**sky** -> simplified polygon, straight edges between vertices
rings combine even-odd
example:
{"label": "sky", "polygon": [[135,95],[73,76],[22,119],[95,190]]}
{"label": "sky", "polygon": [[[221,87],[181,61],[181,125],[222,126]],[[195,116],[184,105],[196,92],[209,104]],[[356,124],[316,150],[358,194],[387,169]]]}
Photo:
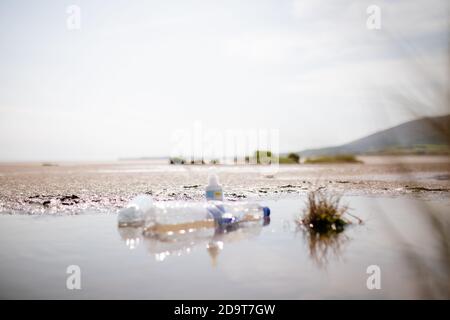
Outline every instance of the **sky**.
{"label": "sky", "polygon": [[[445,0],[352,1],[348,0],[217,0],[127,1],[123,0],[49,1],[0,0],[0,161],[41,161],[112,160],[125,157],[164,156],[174,153],[174,134],[189,136],[199,124],[205,130],[224,132],[235,130],[275,130],[278,134],[277,150],[284,152],[341,144],[418,117],[449,114],[449,2]],[[373,12],[366,9],[375,4],[380,10],[380,29],[369,29],[366,22]],[[72,4],[80,9],[79,21],[73,11],[67,10]]]}

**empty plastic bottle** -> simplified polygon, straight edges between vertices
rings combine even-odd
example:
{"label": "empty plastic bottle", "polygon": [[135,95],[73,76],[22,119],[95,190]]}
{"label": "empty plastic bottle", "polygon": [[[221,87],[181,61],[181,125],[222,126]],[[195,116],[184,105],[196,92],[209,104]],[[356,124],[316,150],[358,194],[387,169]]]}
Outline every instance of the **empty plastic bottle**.
{"label": "empty plastic bottle", "polygon": [[146,195],[138,195],[129,202],[126,207],[120,210],[118,216],[118,225],[121,227],[136,227],[143,226],[145,222],[145,215],[153,206],[153,200],[150,196]]}
{"label": "empty plastic bottle", "polygon": [[206,247],[213,261],[214,266],[217,262],[217,256],[222,249],[224,242],[243,239],[259,234],[261,228],[270,222],[270,209],[251,202],[229,202],[215,201],[195,202],[177,201],[155,202],[149,195],[139,195],[131,200],[126,207],[120,210],[118,216],[119,234],[129,248],[134,249],[143,241],[151,254],[152,253],[158,261],[162,261],[168,256],[189,253],[194,247],[207,244]]}
{"label": "empty plastic bottle", "polygon": [[209,175],[208,180],[208,184],[205,189],[206,197],[207,200],[210,200],[223,201],[223,190],[219,183],[218,176],[213,172],[212,171]]}
{"label": "empty plastic bottle", "polygon": [[256,221],[266,218],[270,216],[270,209],[253,203],[226,203],[219,201],[209,201],[207,202],[156,202],[147,213],[145,219],[145,233],[149,234],[160,233],[172,233],[176,232],[183,233],[196,231],[199,229],[221,227],[247,222]]}
{"label": "empty plastic bottle", "polygon": [[[262,206],[257,203],[251,202],[223,202],[221,203],[216,203],[216,206],[222,210],[224,214],[232,216],[237,222],[254,221],[270,217],[270,208]],[[222,215],[222,221],[224,218]]]}
{"label": "empty plastic bottle", "polygon": [[259,220],[270,216],[270,210],[255,203],[243,202],[235,202],[225,203],[221,201],[194,202],[178,201],[154,202],[150,196],[144,195],[139,195],[131,200],[126,207],[120,210],[118,216],[118,223],[119,227],[140,227],[144,226],[145,233],[150,233],[191,232],[194,230],[208,228],[214,228],[218,226],[228,226],[233,224]]}
{"label": "empty plastic bottle", "polygon": [[155,202],[150,210],[145,214],[145,232],[147,233],[182,232],[191,231],[195,229],[213,227],[215,223],[214,218],[210,213],[210,209],[214,209],[210,203],[206,202],[166,201],[168,202]]}

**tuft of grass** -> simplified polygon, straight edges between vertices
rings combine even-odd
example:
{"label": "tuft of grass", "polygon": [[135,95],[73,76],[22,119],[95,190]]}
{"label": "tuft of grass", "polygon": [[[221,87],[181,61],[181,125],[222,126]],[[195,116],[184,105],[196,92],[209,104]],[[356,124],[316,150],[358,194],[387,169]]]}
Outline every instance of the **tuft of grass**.
{"label": "tuft of grass", "polygon": [[323,156],[312,158],[307,158],[304,163],[311,164],[332,163],[363,163],[362,161],[356,158],[356,156],[348,154],[343,154],[339,155],[327,156]]}
{"label": "tuft of grass", "polygon": [[341,205],[341,196],[331,195],[318,190],[311,192],[308,194],[306,206],[303,217],[299,222],[309,230],[319,234],[323,234],[338,233],[344,230],[347,225],[353,223],[344,216],[347,214],[362,222],[359,218],[348,214],[349,207],[345,205]]}
{"label": "tuft of grass", "polygon": [[342,205],[340,196],[326,193],[318,189],[309,193],[307,198],[303,216],[297,221],[301,227],[302,232],[308,245],[309,252],[312,259],[319,267],[326,267],[328,260],[331,256],[339,257],[345,244],[349,239],[343,232],[346,226],[353,222],[349,220],[343,215],[348,215],[362,222],[360,219],[348,213],[348,206]]}

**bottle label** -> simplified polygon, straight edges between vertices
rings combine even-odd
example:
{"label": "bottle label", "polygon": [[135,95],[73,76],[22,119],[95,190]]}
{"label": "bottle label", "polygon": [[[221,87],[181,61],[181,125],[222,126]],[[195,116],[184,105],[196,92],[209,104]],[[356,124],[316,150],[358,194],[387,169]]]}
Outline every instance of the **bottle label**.
{"label": "bottle label", "polygon": [[207,200],[223,200],[223,196],[221,191],[206,191],[206,196]]}

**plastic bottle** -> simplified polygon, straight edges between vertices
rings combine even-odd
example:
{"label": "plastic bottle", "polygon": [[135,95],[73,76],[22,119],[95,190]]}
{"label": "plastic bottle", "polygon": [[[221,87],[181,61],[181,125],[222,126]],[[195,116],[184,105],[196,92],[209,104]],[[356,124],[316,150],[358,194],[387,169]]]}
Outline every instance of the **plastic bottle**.
{"label": "plastic bottle", "polygon": [[257,204],[245,202],[241,203],[226,203],[219,201],[197,202],[185,202],[169,201],[167,202],[155,202],[152,207],[147,213],[145,217],[145,227],[144,229],[146,234],[160,234],[165,233],[170,235],[176,233],[184,233],[193,232],[202,229],[222,227],[242,223],[261,220],[270,216],[270,209]]}
{"label": "plastic bottle", "polygon": [[235,218],[237,222],[254,221],[270,217],[270,208],[262,206],[257,203],[251,202],[224,202],[222,203],[217,203],[216,206],[220,208],[227,214],[231,215]]}
{"label": "plastic bottle", "polygon": [[172,201],[167,201],[163,202],[155,202],[150,210],[145,214],[145,229],[146,233],[157,233],[186,232],[196,229],[207,228],[214,227],[215,223],[214,217],[209,212],[209,208],[214,211],[214,207],[209,202]]}
{"label": "plastic bottle", "polygon": [[153,200],[150,196],[146,195],[138,195],[129,202],[126,207],[120,210],[118,216],[118,223],[119,227],[139,227],[144,225],[145,221],[145,216],[148,211],[153,207]]}
{"label": "plastic bottle", "polygon": [[206,198],[208,201],[213,200],[219,201],[223,201],[223,192],[222,188],[219,183],[218,178],[216,174],[212,172],[212,173],[209,174],[208,180],[208,184],[205,189],[206,194]]}
{"label": "plastic bottle", "polygon": [[119,234],[129,248],[134,249],[143,241],[149,252],[154,255],[156,260],[163,261],[167,256],[188,254],[194,247],[206,244],[208,252],[211,256],[214,266],[217,262],[217,256],[223,247],[223,242],[244,239],[259,234],[261,228],[270,222],[270,210],[255,203],[243,202],[226,203],[219,201],[191,202],[172,201],[162,202],[155,202],[148,195],[141,195],[132,199],[125,208],[121,209],[118,216]]}
{"label": "plastic bottle", "polygon": [[255,203],[245,202],[235,202],[225,203],[221,201],[192,202],[182,201],[176,201],[154,202],[150,196],[144,195],[139,195],[131,200],[126,207],[120,210],[118,216],[118,223],[119,227],[140,227],[144,226],[145,232],[184,232],[197,229],[210,228],[244,222],[259,220],[270,216],[270,210]]}

